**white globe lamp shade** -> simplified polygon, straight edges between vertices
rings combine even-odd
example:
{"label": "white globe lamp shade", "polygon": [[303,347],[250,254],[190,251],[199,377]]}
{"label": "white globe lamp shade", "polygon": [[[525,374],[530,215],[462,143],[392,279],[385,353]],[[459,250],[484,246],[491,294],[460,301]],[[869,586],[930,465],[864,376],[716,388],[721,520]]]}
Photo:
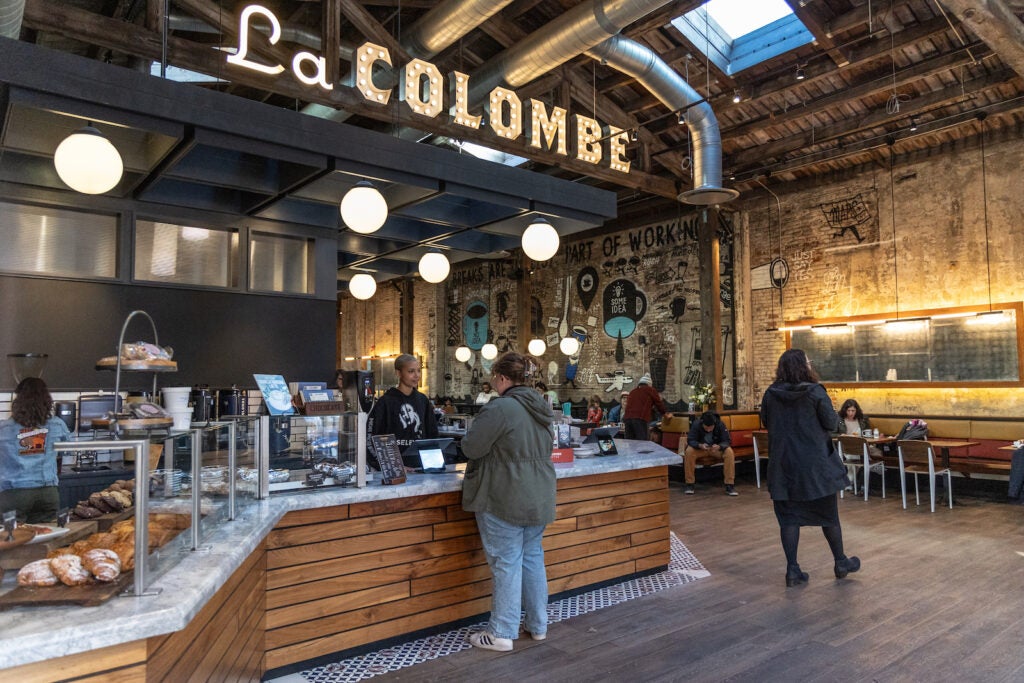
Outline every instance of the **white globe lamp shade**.
{"label": "white globe lamp shade", "polygon": [[450,265],[446,256],[440,252],[432,251],[424,254],[419,260],[418,269],[420,276],[427,282],[436,284],[444,281],[450,273]]}
{"label": "white globe lamp shade", "polygon": [[568,336],[560,340],[559,348],[563,354],[570,356],[574,355],[580,350],[580,341],[574,337]]}
{"label": "white globe lamp shade", "polygon": [[353,231],[364,234],[372,233],[379,229],[387,219],[388,209],[386,201],[380,192],[368,181],[360,181],[345,194],[340,205],[340,213],[345,224]]}
{"label": "white globe lamp shade", "polygon": [[74,190],[86,194],[102,194],[114,188],[121,180],[123,173],[123,164],[121,156],[112,143],[95,128],[86,126],[70,135],[59,144],[54,154],[54,164],[57,172],[62,181]]}
{"label": "white globe lamp shade", "polygon": [[537,219],[526,229],[522,236],[522,248],[526,255],[534,261],[540,262],[549,260],[557,253],[559,246],[559,236],[554,227],[548,222],[542,219]]}
{"label": "white globe lamp shade", "polygon": [[543,355],[547,348],[546,343],[540,338],[529,341],[527,349],[529,354],[536,357]]}
{"label": "white globe lamp shade", "polygon": [[496,358],[498,354],[498,350],[495,344],[488,343],[483,345],[481,349],[481,354],[484,359],[488,360],[492,360]]}
{"label": "white globe lamp shade", "polygon": [[469,361],[472,356],[471,350],[466,346],[461,346],[456,349],[455,353],[455,357],[457,361],[464,363]]}
{"label": "white globe lamp shade", "polygon": [[373,296],[377,288],[377,284],[372,275],[365,273],[358,273],[352,277],[349,283],[349,290],[352,296],[360,300],[367,300]]}

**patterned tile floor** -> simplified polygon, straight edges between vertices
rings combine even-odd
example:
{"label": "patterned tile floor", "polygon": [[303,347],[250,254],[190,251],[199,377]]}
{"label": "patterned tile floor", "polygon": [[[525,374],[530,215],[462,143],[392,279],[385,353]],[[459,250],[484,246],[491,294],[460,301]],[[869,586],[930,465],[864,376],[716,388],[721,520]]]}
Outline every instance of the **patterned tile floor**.
{"label": "patterned tile floor", "polygon": [[[294,674],[272,679],[267,683],[346,683],[365,680],[384,673],[398,670],[426,661],[471,648],[466,639],[467,635],[487,625],[486,621],[444,633],[435,635]],[[692,582],[710,575],[697,559],[673,533],[671,537],[671,561],[666,571],[599,589],[548,604],[548,622],[554,623],[676,586]]]}

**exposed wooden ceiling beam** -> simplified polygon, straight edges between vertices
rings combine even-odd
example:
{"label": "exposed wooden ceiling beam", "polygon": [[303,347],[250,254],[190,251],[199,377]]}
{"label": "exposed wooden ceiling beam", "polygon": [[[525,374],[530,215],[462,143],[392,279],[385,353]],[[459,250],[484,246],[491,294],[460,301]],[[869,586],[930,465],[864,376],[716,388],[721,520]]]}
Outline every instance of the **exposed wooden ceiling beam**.
{"label": "exposed wooden ceiling beam", "polygon": [[990,47],[1009,66],[1019,75],[1024,76],[1024,24],[1007,5],[1003,0],[941,0],[941,4],[953,11],[959,19]]}
{"label": "exposed wooden ceiling beam", "polygon": [[[862,117],[843,121],[834,125],[792,135],[727,156],[723,165],[736,170],[772,163],[788,154],[816,145],[820,145],[875,128],[900,121],[905,125],[911,115],[931,110],[960,101],[966,96],[989,90],[1007,82],[1016,76],[1010,69],[1005,69],[964,83],[962,91],[945,89],[914,98],[911,106],[898,113],[890,113],[883,109],[874,111]],[[1024,108],[1024,100],[1018,105]]]}
{"label": "exposed wooden ceiling beam", "polygon": [[819,9],[813,6],[807,6],[799,0],[785,0],[796,16],[811,33],[814,37],[818,46],[829,55],[837,67],[843,67],[849,64],[850,59],[846,49],[839,46],[832,38],[826,26],[826,21],[819,17]]}

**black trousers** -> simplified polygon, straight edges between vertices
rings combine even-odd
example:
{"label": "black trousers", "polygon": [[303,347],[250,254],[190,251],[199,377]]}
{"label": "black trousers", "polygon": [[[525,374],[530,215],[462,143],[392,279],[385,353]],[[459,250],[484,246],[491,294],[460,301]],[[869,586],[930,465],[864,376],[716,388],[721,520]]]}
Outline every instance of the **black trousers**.
{"label": "black trousers", "polygon": [[648,440],[649,437],[647,421],[639,418],[624,419],[625,439]]}

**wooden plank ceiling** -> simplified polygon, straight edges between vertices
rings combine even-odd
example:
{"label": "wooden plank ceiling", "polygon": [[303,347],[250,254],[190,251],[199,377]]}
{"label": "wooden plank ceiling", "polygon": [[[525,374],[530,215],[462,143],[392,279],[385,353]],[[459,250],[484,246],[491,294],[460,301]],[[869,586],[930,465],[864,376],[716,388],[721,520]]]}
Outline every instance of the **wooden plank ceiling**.
{"label": "wooden plank ceiling", "polygon": [[[888,159],[890,144],[896,154],[926,154],[978,135],[983,112],[987,131],[1019,136],[1024,118],[1024,23],[1024,0],[786,0],[817,40],[731,76],[716,67],[669,22],[703,3],[696,0],[672,0],[624,29],[623,35],[652,49],[712,105],[722,131],[724,183],[743,192],[768,175],[775,182],[808,182]],[[166,46],[162,40],[161,0],[27,0],[21,39],[134,68],[145,68],[166,49],[167,63],[220,77],[223,82],[201,85],[295,110],[317,101],[348,112],[347,123],[380,131],[418,128],[425,143],[450,144],[449,139],[473,141],[530,158],[529,169],[617,191],[621,217],[653,207],[691,187],[688,128],[644,87],[611,67],[581,55],[516,90],[522,98],[533,97],[626,129],[638,128],[638,139],[629,147],[634,170],[627,175],[530,149],[523,139],[503,142],[484,130],[472,134],[438,118],[426,124],[395,97],[387,108],[368,105],[347,89],[335,89],[332,99],[315,100],[315,89],[295,86],[294,79],[270,79],[226,69],[218,45],[235,45],[239,14],[247,2],[188,0],[171,1]],[[328,53],[339,75],[349,71],[344,48],[370,40],[389,46],[398,65],[407,61],[400,35],[437,4],[436,0],[264,0],[289,31],[276,47],[257,39],[253,48],[284,63],[302,41],[343,46]],[[472,70],[586,0],[515,0],[431,60],[444,72]],[[798,66],[807,74],[803,81],[794,79]]]}

